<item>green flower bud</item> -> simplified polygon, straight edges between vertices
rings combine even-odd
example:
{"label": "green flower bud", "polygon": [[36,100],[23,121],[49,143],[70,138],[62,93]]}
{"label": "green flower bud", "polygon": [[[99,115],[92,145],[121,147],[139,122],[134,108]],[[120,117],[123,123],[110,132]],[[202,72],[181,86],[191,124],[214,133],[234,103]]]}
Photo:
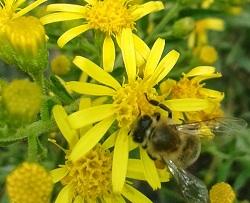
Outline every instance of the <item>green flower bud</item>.
{"label": "green flower bud", "polygon": [[4,105],[6,112],[7,117],[11,120],[11,119],[17,122],[18,123],[25,123],[33,121],[38,113],[40,109],[42,97],[42,93],[40,87],[35,83],[31,82],[27,80],[16,80],[3,87],[2,92],[2,101]]}
{"label": "green flower bud", "polygon": [[182,38],[186,36],[192,32],[194,30],[195,26],[195,21],[190,17],[187,17],[183,18],[175,22],[172,29],[173,29],[172,32],[173,36],[174,36],[178,38]]}
{"label": "green flower bud", "polygon": [[0,58],[6,62],[10,64],[16,64],[19,68],[33,76],[38,73],[41,73],[47,66],[48,60],[48,56],[46,44],[46,37],[43,25],[40,23],[39,19],[31,16],[25,17],[24,16],[12,20],[8,23],[3,26],[0,31]]}

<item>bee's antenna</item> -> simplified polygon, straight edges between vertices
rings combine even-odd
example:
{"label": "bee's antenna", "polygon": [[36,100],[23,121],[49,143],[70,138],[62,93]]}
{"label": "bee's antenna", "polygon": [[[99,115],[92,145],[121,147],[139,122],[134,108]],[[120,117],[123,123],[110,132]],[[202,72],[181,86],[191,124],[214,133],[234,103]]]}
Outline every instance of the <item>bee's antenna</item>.
{"label": "bee's antenna", "polygon": [[149,99],[146,93],[144,93],[144,94],[146,98],[149,103],[155,106],[157,106],[164,110],[168,112],[168,117],[171,118],[172,118],[172,113],[170,109],[165,105],[155,100]]}

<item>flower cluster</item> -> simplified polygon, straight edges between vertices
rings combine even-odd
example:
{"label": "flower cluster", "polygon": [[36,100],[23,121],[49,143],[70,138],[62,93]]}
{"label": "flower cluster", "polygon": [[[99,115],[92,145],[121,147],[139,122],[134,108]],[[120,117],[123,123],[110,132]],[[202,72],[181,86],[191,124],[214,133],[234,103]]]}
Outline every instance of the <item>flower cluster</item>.
{"label": "flower cluster", "polygon": [[[82,4],[68,3],[55,3],[47,5],[40,18],[25,15],[47,0],[37,0],[24,8],[19,8],[26,0],[0,0],[0,58],[7,63],[16,65],[35,81],[19,80],[0,83],[0,116],[3,105],[6,118],[15,119],[21,118],[22,122],[12,139],[6,138],[5,142],[9,143],[28,138],[28,161],[39,161],[48,151],[44,147],[38,135],[47,134],[49,141],[63,151],[63,156],[58,152],[61,162],[45,163],[52,167],[59,165],[48,174],[40,165],[26,162],[7,177],[7,190],[11,203],[25,203],[34,202],[49,203],[52,189],[52,181],[59,186],[58,193],[55,197],[55,203],[112,202],[153,202],[140,192],[132,180],[143,180],[154,190],[161,189],[162,183],[170,181],[171,173],[175,178],[184,175],[195,178],[177,166],[177,176],[172,167],[162,156],[153,157],[150,153],[151,145],[145,142],[154,138],[156,125],[160,123],[173,134],[179,129],[175,126],[190,125],[198,144],[184,132],[182,137],[175,137],[176,141],[172,143],[167,134],[161,142],[169,142],[172,149],[184,154],[176,158],[181,163],[189,151],[197,151],[191,156],[192,161],[196,160],[200,152],[200,141],[204,138],[213,138],[214,132],[204,123],[207,133],[202,133],[195,127],[200,123],[223,117],[224,113],[221,106],[225,93],[206,87],[205,81],[223,77],[212,65],[218,60],[218,53],[209,41],[208,30],[224,31],[224,20],[214,18],[194,19],[190,17],[184,17],[173,23],[172,30],[158,36],[154,29],[148,29],[149,39],[140,32],[139,20],[143,22],[144,16],[160,11],[164,12],[165,6],[161,1],[149,1],[145,2],[133,0],[84,0]],[[166,41],[164,37],[172,34],[174,39],[188,39],[183,44],[190,50],[191,60],[199,58],[199,62],[187,66],[182,56],[182,49],[173,45],[165,46]],[[221,197],[216,193],[227,191],[229,202],[235,198],[234,193],[224,184],[213,187],[210,192],[211,202],[221,202]],[[63,21],[62,27],[46,37],[46,28],[53,25],[46,25]],[[146,141],[138,144],[133,137],[140,121],[142,127],[139,131]],[[197,8],[208,9],[215,1],[205,0],[197,4]],[[164,21],[174,20],[176,14],[169,12]],[[51,43],[56,39],[61,50]],[[5,130],[0,122],[0,133]],[[149,28],[155,27],[153,23],[149,22]],[[141,118],[151,118],[150,123]],[[52,69],[44,72],[49,64]],[[199,149],[190,149],[197,144]],[[63,30],[63,34],[58,37],[59,31]],[[160,23],[156,30],[163,28]],[[51,52],[51,60],[50,64],[48,56]],[[182,8],[176,7],[176,13]],[[184,0],[180,5],[184,7]],[[153,129],[148,129],[149,124]],[[184,145],[180,147],[184,139]],[[154,22],[153,18],[148,20]]]}

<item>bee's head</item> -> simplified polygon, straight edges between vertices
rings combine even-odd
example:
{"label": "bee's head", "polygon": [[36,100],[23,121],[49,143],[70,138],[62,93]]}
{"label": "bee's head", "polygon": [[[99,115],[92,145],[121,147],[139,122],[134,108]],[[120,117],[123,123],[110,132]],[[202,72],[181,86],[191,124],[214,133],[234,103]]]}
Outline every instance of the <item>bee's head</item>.
{"label": "bee's head", "polygon": [[153,121],[151,117],[148,115],[144,115],[140,117],[139,118],[138,120],[135,128],[132,135],[133,136],[133,140],[138,143],[142,143],[146,137],[146,133],[149,128],[150,128]]}

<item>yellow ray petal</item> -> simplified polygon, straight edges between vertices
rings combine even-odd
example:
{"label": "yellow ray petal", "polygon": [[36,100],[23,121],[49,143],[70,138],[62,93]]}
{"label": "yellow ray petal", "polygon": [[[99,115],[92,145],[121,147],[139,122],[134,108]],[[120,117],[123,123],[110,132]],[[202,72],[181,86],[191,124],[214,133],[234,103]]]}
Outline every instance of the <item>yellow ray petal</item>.
{"label": "yellow ray petal", "polygon": [[22,9],[18,12],[15,14],[14,14],[13,18],[17,18],[24,15],[30,11],[37,7],[41,4],[47,1],[48,0],[36,0],[36,1],[32,3],[26,7]]}
{"label": "yellow ray petal", "polygon": [[96,145],[105,134],[112,124],[114,122],[115,118],[112,116],[105,119],[98,123],[86,132],[86,134],[82,136],[73,149],[69,157],[72,161],[76,161],[83,156]]}
{"label": "yellow ray petal", "polygon": [[109,35],[105,37],[103,45],[103,66],[104,70],[108,72],[112,72],[113,70],[115,59],[115,46],[113,41],[111,37]]}
{"label": "yellow ray petal", "polygon": [[205,75],[197,76],[193,78],[192,77],[192,82],[200,83],[201,82],[204,80],[206,80],[216,78],[222,77],[222,74],[220,73],[213,73],[215,74]]}
{"label": "yellow ray petal", "polygon": [[208,97],[209,98],[220,100],[222,100],[224,98],[224,94],[225,93],[214,90],[206,88],[200,88],[199,91],[199,93]]}
{"label": "yellow ray petal", "polygon": [[59,193],[56,200],[55,199],[55,203],[71,203],[73,198],[73,187],[70,185],[66,185],[66,186],[62,188],[62,189]]}
{"label": "yellow ray petal", "polygon": [[163,79],[172,69],[176,63],[180,55],[177,51],[173,50],[172,50],[161,60],[154,73],[150,79],[154,87],[154,85],[155,85]]}
{"label": "yellow ray petal", "polygon": [[136,35],[134,34],[133,33],[133,38],[136,51],[142,56],[142,58],[146,60],[148,57],[150,53],[150,50],[146,43]]}
{"label": "yellow ray petal", "polygon": [[109,99],[109,97],[105,96],[101,96],[103,97],[99,97],[93,100],[92,102],[92,106],[95,106],[100,105],[106,103]]}
{"label": "yellow ray petal", "polygon": [[68,119],[70,124],[74,129],[78,129],[90,124],[97,122],[106,118],[109,117],[114,114],[114,106],[111,104],[105,104],[103,105],[95,106],[88,108],[75,112],[68,116]]}
{"label": "yellow ray petal", "polygon": [[76,56],[74,60],[73,59],[73,63],[81,69],[94,79],[102,83],[115,89],[119,89],[121,86],[118,81],[105,71],[94,63],[88,59],[80,56]]}
{"label": "yellow ray petal", "polygon": [[118,131],[116,131],[110,135],[104,142],[102,145],[103,150],[104,149],[108,149],[114,146],[115,144],[116,139]]}
{"label": "yellow ray petal", "polygon": [[120,129],[120,130],[117,136],[115,145],[113,158],[112,171],[112,181],[113,191],[116,193],[118,193],[122,191],[125,181],[127,169],[128,157],[128,130],[124,129]]}
{"label": "yellow ray petal", "polygon": [[63,12],[57,12],[59,13],[54,13],[46,15],[41,18],[40,19],[40,20],[44,25],[47,24],[56,22],[72,20],[84,18],[82,14],[77,13]]}
{"label": "yellow ray petal", "polygon": [[111,195],[107,196],[103,196],[102,203],[126,203],[126,202],[122,196],[120,195],[115,195],[109,196]]}
{"label": "yellow ray petal", "polygon": [[186,98],[188,99],[175,99],[167,100],[163,102],[167,107],[171,109],[171,111],[180,111],[184,112],[195,111],[205,110],[204,109],[208,108],[209,104],[209,102],[207,100],[203,99],[195,99],[189,98],[191,99]]}
{"label": "yellow ray petal", "polygon": [[[129,159],[128,161],[128,165],[127,176],[125,177],[138,180],[144,180],[145,182],[144,167],[142,161],[143,160],[137,159]],[[170,178],[170,175],[168,171],[167,171],[165,167],[164,169],[157,169],[157,172],[161,182],[168,182]]]}
{"label": "yellow ray petal", "polygon": [[58,168],[51,171],[50,172],[51,178],[52,176],[52,181],[55,183],[59,182],[59,181],[67,175],[69,171],[64,167],[62,168]]}
{"label": "yellow ray petal", "polygon": [[83,203],[84,201],[84,199],[80,196],[79,195],[75,198],[74,203]]}
{"label": "yellow ray petal", "polygon": [[148,2],[144,4],[140,5],[132,12],[132,17],[133,15],[134,21],[135,21],[141,18],[150,13],[158,11],[164,9],[164,6],[162,2],[160,1],[152,1]]}
{"label": "yellow ray petal", "polygon": [[158,38],[155,42],[152,48],[148,57],[147,62],[145,68],[144,74],[144,78],[146,78],[151,75],[152,75],[156,68],[160,60],[162,53],[164,49],[165,44],[165,40]]}
{"label": "yellow ray petal", "polygon": [[128,162],[127,174],[126,177],[129,178],[135,179],[138,180],[145,180],[144,169],[144,167],[141,160],[139,159],[129,159]]}
{"label": "yellow ray petal", "polygon": [[194,47],[195,46],[196,34],[194,30],[193,33],[192,31],[188,38],[188,39],[187,43],[188,41],[187,45],[188,43],[188,48],[190,48],[190,49]]}
{"label": "yellow ray petal", "polygon": [[129,81],[134,81],[136,77],[136,65],[135,50],[134,45],[132,32],[130,28],[125,28],[127,29],[123,29],[121,39],[121,48],[123,59],[125,66],[127,74]]}
{"label": "yellow ray petal", "polygon": [[197,67],[196,67],[192,69],[186,74],[184,75],[187,77],[192,77],[200,75],[209,75],[214,73],[215,72],[215,68],[211,66],[199,66]]}
{"label": "yellow ray petal", "polygon": [[161,182],[168,182],[169,181],[171,176],[167,169],[165,168],[163,169],[157,169],[159,177]]}
{"label": "yellow ray petal", "polygon": [[79,110],[81,110],[91,107],[91,99],[89,98],[81,98],[80,101],[79,106]]}
{"label": "yellow ray petal", "polygon": [[59,46],[60,48],[61,46],[61,48],[71,40],[81,34],[87,31],[88,29],[89,31],[89,25],[87,24],[83,24],[85,25],[81,25],[70,29],[61,35],[57,42]]}
{"label": "yellow ray petal", "polygon": [[144,168],[144,172],[145,178],[149,184],[152,188],[154,190],[161,188],[161,185],[157,170],[153,160],[149,158],[149,157],[145,150],[140,147],[140,154],[141,158]]}
{"label": "yellow ray petal", "polygon": [[127,184],[125,184],[124,188],[123,186],[122,195],[125,196],[130,202],[139,203],[151,203],[153,202],[149,199],[143,194],[137,190],[133,187]]}
{"label": "yellow ray petal", "polygon": [[205,18],[207,19],[200,20],[196,23],[199,24],[203,24],[204,28],[207,29],[218,31],[223,31],[224,29],[224,21],[222,19],[216,18]]}
{"label": "yellow ray petal", "polygon": [[91,95],[101,96],[106,95],[113,96],[115,92],[115,90],[108,87],[107,86],[99,85],[88,83],[73,81],[72,82],[68,82],[66,83],[66,87],[73,91],[74,91],[80,94],[84,94]]}
{"label": "yellow ray petal", "polygon": [[59,12],[59,11],[63,12],[67,12],[82,13],[82,14],[85,13],[86,9],[86,7],[84,6],[73,4],[57,3],[55,4],[51,4],[47,6],[46,10],[50,12]]}
{"label": "yellow ray petal", "polygon": [[58,127],[60,130],[62,134],[67,141],[71,149],[71,147],[73,147],[78,140],[78,136],[76,131],[73,129],[71,127],[68,121],[68,116],[66,112],[63,107],[59,105],[55,105],[53,108],[52,112]]}

